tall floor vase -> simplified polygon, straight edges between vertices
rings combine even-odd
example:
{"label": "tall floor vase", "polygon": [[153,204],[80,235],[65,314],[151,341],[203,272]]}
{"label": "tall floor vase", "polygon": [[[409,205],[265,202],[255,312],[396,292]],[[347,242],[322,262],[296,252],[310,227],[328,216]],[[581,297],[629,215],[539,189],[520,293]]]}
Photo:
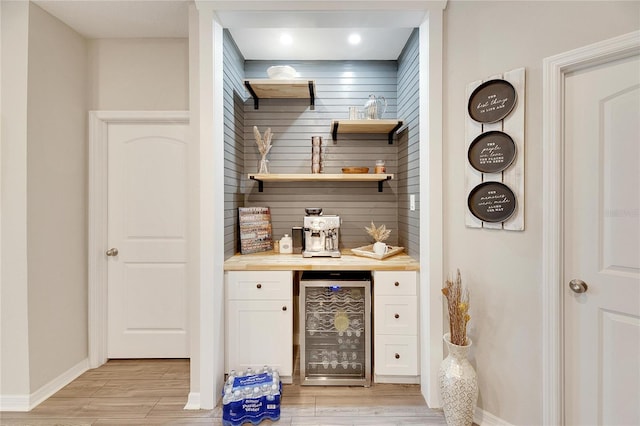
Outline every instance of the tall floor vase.
{"label": "tall floor vase", "polygon": [[439,371],[439,386],[443,404],[443,408],[447,425],[452,426],[470,426],[473,422],[473,416],[477,402],[478,390],[477,374],[467,358],[468,351],[472,343],[471,339],[467,338],[468,344],[464,346],[454,345],[450,340],[450,333],[446,333],[443,338],[448,348],[448,356],[442,361]]}

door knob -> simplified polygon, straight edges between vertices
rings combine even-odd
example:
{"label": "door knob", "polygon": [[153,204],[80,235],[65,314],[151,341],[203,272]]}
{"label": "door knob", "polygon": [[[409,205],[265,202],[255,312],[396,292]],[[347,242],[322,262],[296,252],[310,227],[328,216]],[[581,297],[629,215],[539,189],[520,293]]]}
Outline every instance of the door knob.
{"label": "door knob", "polygon": [[572,291],[576,293],[584,293],[588,290],[588,285],[583,281],[578,279],[574,279],[570,281],[569,286]]}
{"label": "door knob", "polygon": [[107,256],[117,256],[118,254],[118,249],[116,248],[111,248],[107,250],[106,253]]}

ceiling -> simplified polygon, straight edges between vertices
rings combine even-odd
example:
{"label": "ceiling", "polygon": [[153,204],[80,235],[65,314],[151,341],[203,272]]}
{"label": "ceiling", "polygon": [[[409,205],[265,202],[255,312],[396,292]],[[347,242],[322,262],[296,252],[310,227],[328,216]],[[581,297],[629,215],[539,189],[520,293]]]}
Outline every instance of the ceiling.
{"label": "ceiling", "polygon": [[[425,15],[424,6],[426,2],[400,2],[371,0],[367,2],[345,1],[341,2],[329,1],[324,2],[299,0],[289,3],[298,10],[289,10],[286,2],[253,2],[236,0],[215,2],[216,14],[223,27],[228,29],[246,60],[396,60],[413,29],[421,24]],[[36,4],[87,38],[188,38],[188,10],[191,0],[33,0]],[[362,39],[358,45],[348,44],[347,37],[356,32]],[[281,43],[280,38],[285,32],[293,40],[287,45]],[[270,3],[276,4],[277,10],[256,10]],[[405,6],[401,11],[390,8],[401,3]],[[421,4],[412,8],[411,3]]]}

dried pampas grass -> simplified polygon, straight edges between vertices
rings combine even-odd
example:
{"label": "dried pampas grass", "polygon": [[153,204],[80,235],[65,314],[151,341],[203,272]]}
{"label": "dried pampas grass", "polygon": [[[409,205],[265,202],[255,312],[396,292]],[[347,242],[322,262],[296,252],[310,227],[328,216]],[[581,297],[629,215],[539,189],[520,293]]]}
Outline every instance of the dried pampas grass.
{"label": "dried pampas grass", "polygon": [[467,324],[471,318],[468,313],[469,307],[469,296],[468,289],[463,288],[460,271],[458,269],[455,281],[447,278],[445,285],[442,289],[442,293],[446,297],[448,310],[451,342],[456,345],[463,346],[467,345]]}

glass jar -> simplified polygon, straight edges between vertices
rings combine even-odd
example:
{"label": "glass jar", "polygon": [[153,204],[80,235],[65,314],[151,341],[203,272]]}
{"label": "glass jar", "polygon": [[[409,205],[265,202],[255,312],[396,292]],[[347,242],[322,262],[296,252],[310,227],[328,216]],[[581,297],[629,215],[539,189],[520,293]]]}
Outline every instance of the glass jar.
{"label": "glass jar", "polygon": [[375,167],[374,172],[377,173],[386,173],[385,161],[383,160],[377,160],[375,164]]}

